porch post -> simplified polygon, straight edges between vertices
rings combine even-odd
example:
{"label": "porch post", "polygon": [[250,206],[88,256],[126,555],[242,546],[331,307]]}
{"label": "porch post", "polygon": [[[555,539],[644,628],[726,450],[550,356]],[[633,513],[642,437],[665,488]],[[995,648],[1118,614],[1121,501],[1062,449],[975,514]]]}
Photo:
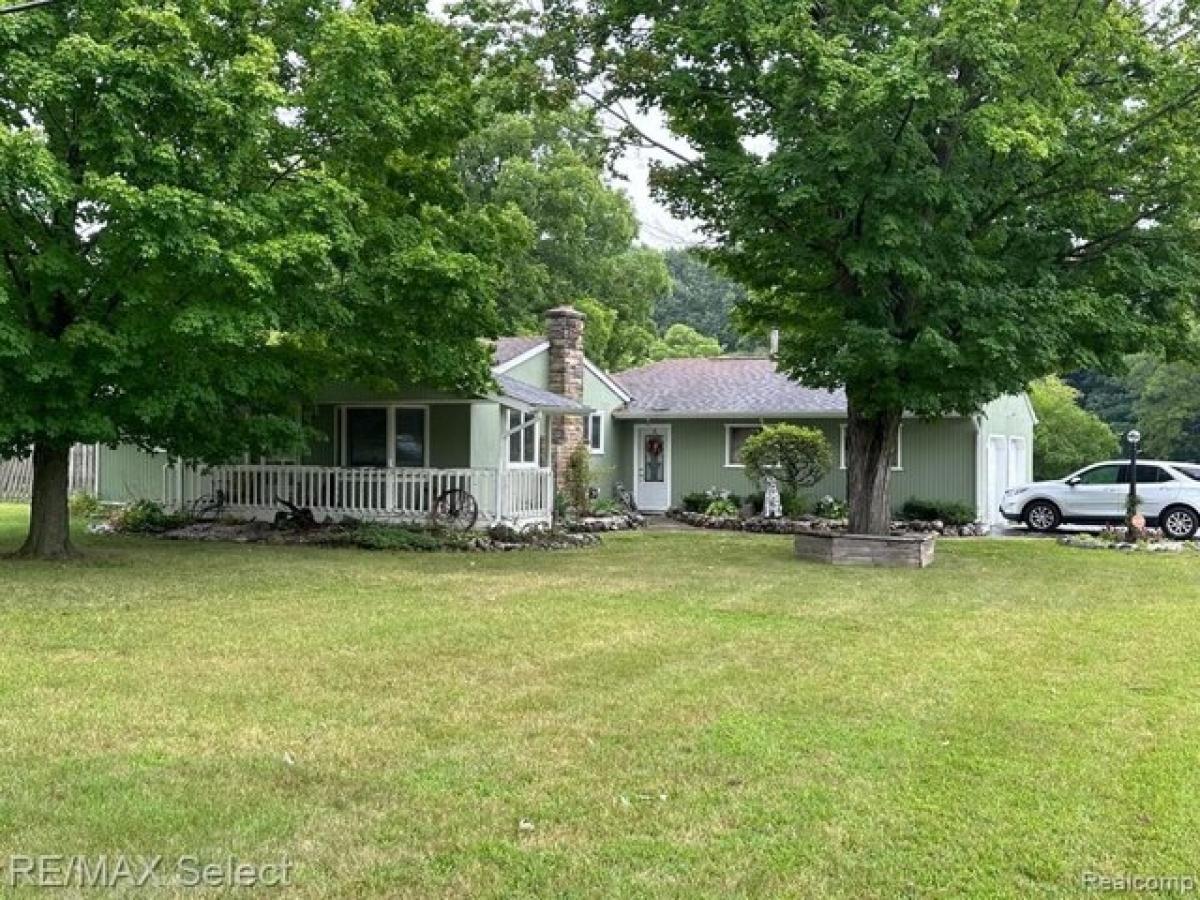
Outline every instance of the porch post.
{"label": "porch post", "polygon": [[506,407],[500,405],[500,437],[496,471],[495,500],[493,523],[498,525],[502,520],[505,482],[507,474],[507,451],[509,438],[508,433],[509,413]]}

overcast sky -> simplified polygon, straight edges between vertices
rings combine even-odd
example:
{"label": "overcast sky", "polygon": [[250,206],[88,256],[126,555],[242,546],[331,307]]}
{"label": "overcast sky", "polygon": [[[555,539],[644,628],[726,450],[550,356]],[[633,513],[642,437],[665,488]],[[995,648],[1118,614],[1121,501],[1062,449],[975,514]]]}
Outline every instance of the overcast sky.
{"label": "overcast sky", "polygon": [[[641,240],[645,245],[657,248],[677,248],[699,243],[702,239],[696,222],[677,219],[652,197],[648,181],[651,163],[655,161],[671,161],[670,155],[659,149],[627,148],[615,165],[616,175],[609,180],[614,186],[626,192],[634,204],[641,226]],[[678,139],[674,138],[659,115],[636,115],[635,119],[639,127],[655,140],[683,152],[685,148]]]}

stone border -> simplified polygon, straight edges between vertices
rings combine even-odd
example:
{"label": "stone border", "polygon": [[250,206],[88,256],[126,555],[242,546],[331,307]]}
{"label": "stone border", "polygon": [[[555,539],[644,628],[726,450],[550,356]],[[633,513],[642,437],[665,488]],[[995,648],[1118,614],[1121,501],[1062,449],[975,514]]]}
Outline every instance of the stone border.
{"label": "stone border", "polygon": [[[785,518],[743,517],[720,517],[680,510],[670,510],[668,516],[693,527],[717,530],[727,530],[786,535],[815,533],[820,534],[844,533],[847,525],[845,520],[826,519],[810,516],[793,519]],[[918,521],[893,521],[891,525],[891,535],[896,536],[933,534],[950,537],[979,537],[988,534],[988,527],[981,523],[965,526],[947,526],[939,521],[930,522]]]}
{"label": "stone border", "polygon": [[575,534],[636,530],[645,527],[645,518],[637,513],[629,513],[606,516],[588,516],[576,519],[569,519],[564,525],[564,531]]}
{"label": "stone border", "polygon": [[1144,541],[1130,542],[1119,540],[1105,540],[1093,534],[1077,534],[1059,538],[1058,543],[1063,546],[1086,550],[1101,550],[1158,554],[1172,554],[1187,551],[1200,551],[1200,540],[1186,541],[1171,541],[1159,538]]}
{"label": "stone border", "polygon": [[933,563],[936,538],[931,534],[920,536],[880,536],[836,533],[824,534],[796,534],[794,543],[797,558],[843,566],[925,568]]}

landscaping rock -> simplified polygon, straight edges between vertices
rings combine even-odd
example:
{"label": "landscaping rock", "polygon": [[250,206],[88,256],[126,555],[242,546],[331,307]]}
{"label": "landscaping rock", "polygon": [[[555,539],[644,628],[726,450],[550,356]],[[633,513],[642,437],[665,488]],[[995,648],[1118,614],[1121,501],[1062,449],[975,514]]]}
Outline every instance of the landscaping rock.
{"label": "landscaping rock", "polygon": [[[764,518],[760,516],[745,517],[725,516],[710,516],[706,514],[677,509],[669,511],[668,515],[677,520],[695,527],[722,530],[737,530],[757,533],[776,534],[832,534],[846,531],[847,519],[830,519],[813,516]],[[890,524],[890,534],[894,536],[933,535],[975,537],[987,534],[987,526],[981,523],[959,526],[948,525],[939,520],[927,521],[908,521],[896,520]]]}
{"label": "landscaping rock", "polygon": [[569,520],[565,525],[565,531],[572,533],[597,533],[615,531],[635,530],[645,527],[645,520],[643,516],[637,513],[628,513],[608,516],[592,516]]}

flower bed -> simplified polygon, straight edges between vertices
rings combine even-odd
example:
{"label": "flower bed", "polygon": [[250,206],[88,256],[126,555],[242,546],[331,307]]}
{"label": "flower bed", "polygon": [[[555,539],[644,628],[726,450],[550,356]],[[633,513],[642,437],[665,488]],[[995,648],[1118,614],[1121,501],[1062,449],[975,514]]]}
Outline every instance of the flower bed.
{"label": "flower bed", "polygon": [[1122,532],[1112,529],[1107,529],[1097,534],[1077,534],[1060,538],[1059,543],[1064,546],[1087,550],[1112,550],[1126,552],[1157,553],[1174,553],[1200,550],[1200,541],[1171,541],[1164,538],[1160,532],[1153,530],[1145,530],[1143,539],[1135,541],[1124,540]]}
{"label": "flower bed", "polygon": [[90,527],[93,533],[151,535],[165,540],[349,547],[374,550],[411,551],[498,552],[525,550],[552,550],[573,549],[598,545],[600,538],[593,533],[574,533],[545,529],[516,530],[507,526],[495,526],[488,530],[460,532],[435,528],[420,524],[390,525],[344,520],[338,523],[328,522],[302,527],[242,520],[194,521],[154,512],[142,504],[138,513],[120,512]]}
{"label": "flower bed", "polygon": [[566,531],[573,534],[636,530],[645,527],[645,520],[643,516],[637,513],[620,514],[593,516],[587,516],[568,520],[564,527]]}
{"label": "flower bed", "polygon": [[[702,528],[776,534],[837,533],[846,531],[846,519],[830,519],[813,516],[769,518],[758,516],[745,517],[733,516],[715,516],[681,510],[671,510],[668,515],[686,524]],[[911,535],[932,534],[969,537],[987,534],[987,527],[981,523],[961,526],[949,526],[939,521],[894,521],[891,526],[891,535]]]}

